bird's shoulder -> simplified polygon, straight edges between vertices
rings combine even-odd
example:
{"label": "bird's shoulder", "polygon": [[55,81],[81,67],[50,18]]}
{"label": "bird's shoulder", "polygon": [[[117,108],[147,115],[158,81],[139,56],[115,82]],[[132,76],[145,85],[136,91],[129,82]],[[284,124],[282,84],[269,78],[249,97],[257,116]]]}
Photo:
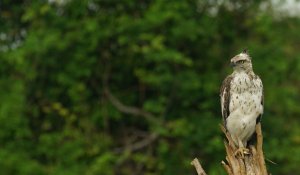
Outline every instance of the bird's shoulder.
{"label": "bird's shoulder", "polygon": [[261,81],[261,80],[260,76],[256,74],[253,72],[252,71],[253,77],[253,79]]}
{"label": "bird's shoulder", "polygon": [[220,90],[220,96],[222,96],[222,95],[225,91],[226,89],[229,90],[231,82],[234,77],[234,76],[235,75],[231,74],[229,75],[223,80]]}
{"label": "bird's shoulder", "polygon": [[264,105],[264,89],[263,84],[261,78],[257,75],[256,74],[255,81],[257,82],[259,89],[260,87],[261,93],[261,104]]}
{"label": "bird's shoulder", "polygon": [[253,80],[258,84],[260,88],[263,88],[263,84],[261,78],[260,79],[259,75],[254,74]]}
{"label": "bird's shoulder", "polygon": [[223,81],[220,89],[221,105],[221,109],[224,125],[226,128],[226,120],[229,115],[230,111],[229,109],[230,99],[230,92],[232,79],[234,78],[233,74],[229,74]]}

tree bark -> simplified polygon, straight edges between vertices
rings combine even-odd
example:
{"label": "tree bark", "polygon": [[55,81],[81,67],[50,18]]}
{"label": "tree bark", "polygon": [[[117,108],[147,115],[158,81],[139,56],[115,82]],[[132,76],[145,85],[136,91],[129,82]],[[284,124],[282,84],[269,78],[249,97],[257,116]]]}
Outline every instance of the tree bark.
{"label": "tree bark", "polygon": [[[224,142],[226,153],[226,161],[222,161],[221,163],[228,175],[268,175],[264,157],[262,144],[263,146],[263,137],[261,129],[261,125],[260,123],[256,125],[257,142],[256,146],[252,145],[250,146],[249,151],[250,149],[250,154],[245,155],[244,157],[235,155],[237,148],[234,144],[232,139],[230,135],[225,129],[222,125],[221,128],[224,133],[226,137],[226,141]],[[195,166],[198,175],[206,175],[206,174],[198,160],[199,159],[195,159],[190,163]]]}

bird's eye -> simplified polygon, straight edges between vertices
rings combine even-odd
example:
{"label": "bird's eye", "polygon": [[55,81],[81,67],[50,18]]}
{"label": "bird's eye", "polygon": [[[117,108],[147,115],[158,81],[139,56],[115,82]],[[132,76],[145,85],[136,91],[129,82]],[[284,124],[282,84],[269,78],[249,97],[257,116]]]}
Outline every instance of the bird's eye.
{"label": "bird's eye", "polygon": [[238,63],[242,64],[246,61],[243,60],[239,60]]}

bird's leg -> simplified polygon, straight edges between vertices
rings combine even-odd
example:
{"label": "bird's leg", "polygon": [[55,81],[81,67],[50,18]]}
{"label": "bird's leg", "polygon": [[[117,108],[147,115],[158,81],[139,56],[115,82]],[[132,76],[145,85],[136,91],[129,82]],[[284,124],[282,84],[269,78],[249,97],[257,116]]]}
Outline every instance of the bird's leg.
{"label": "bird's leg", "polygon": [[244,160],[245,154],[250,154],[250,153],[249,149],[245,147],[246,145],[245,146],[239,138],[238,140],[238,149],[234,152],[236,153],[234,153],[236,157],[238,155],[241,156]]}

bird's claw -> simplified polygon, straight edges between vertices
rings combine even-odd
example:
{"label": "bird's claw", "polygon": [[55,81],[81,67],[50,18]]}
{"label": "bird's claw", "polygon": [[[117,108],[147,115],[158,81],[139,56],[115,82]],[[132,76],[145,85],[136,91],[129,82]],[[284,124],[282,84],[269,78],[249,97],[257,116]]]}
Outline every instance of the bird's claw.
{"label": "bird's claw", "polygon": [[249,149],[248,149],[244,147],[240,147],[242,148],[239,148],[235,151],[234,155],[237,156],[241,156],[243,158],[246,156],[244,155],[249,155],[250,153]]}

